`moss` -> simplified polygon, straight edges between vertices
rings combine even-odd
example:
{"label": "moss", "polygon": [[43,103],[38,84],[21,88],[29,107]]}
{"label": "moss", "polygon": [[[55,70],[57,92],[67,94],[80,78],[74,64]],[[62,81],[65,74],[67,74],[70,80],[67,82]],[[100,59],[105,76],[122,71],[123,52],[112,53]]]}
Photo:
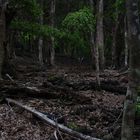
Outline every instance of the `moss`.
{"label": "moss", "polygon": [[48,80],[51,81],[57,80],[56,79],[56,77],[54,76],[48,76]]}
{"label": "moss", "polygon": [[80,128],[73,122],[69,122],[67,125],[68,127],[74,130],[78,130]]}

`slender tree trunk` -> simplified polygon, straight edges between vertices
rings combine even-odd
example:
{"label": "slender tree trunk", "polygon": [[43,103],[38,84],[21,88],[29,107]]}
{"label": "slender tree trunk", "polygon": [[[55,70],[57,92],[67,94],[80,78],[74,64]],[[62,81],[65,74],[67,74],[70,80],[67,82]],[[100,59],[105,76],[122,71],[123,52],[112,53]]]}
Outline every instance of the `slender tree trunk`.
{"label": "slender tree trunk", "polygon": [[140,88],[140,63],[139,59],[140,53],[140,25],[138,7],[138,0],[127,0],[126,3],[127,14],[128,26],[128,33],[129,43],[128,41],[130,52],[130,69],[129,78],[130,76],[129,86],[127,91],[126,100],[124,104],[124,109],[122,127],[122,140],[134,140],[133,134],[134,126],[135,112],[137,99],[137,95]]}
{"label": "slender tree trunk", "polygon": [[[51,36],[50,49],[50,65],[53,66],[55,65],[55,55],[54,42],[55,41],[53,36]],[[51,0],[51,6],[50,15],[51,19],[50,24],[51,22],[51,27],[54,27],[55,22],[54,24],[55,12],[56,0]]]}
{"label": "slender tree trunk", "polygon": [[[98,46],[97,48],[95,44],[93,32],[91,32],[91,49],[92,57],[92,61],[95,61],[93,59],[95,58],[96,74],[96,77],[98,85],[100,86],[100,79],[99,75],[100,71],[99,64],[99,53]],[[93,57],[93,55],[94,55],[94,56]]]}
{"label": "slender tree trunk", "polygon": [[15,33],[13,32],[11,32],[11,34],[9,38],[10,38],[9,40],[10,44],[9,42],[10,45],[9,50],[9,57],[10,59],[14,58],[15,59],[16,58],[15,47]]}
{"label": "slender tree trunk", "polygon": [[[94,62],[94,58],[95,60],[96,73],[96,77],[99,87],[100,85],[100,79],[99,74],[100,70],[99,65],[99,50],[96,44],[95,45],[95,40],[94,33],[92,30],[90,34],[91,45],[91,49],[92,63]],[[93,12],[93,4],[94,6],[93,0],[90,0],[90,6]]]}
{"label": "slender tree trunk", "polygon": [[117,56],[116,49],[117,51],[116,41],[117,35],[118,25],[118,21],[117,21],[114,29],[112,33],[113,33],[112,47],[112,67],[115,69],[117,66]]}
{"label": "slender tree trunk", "polygon": [[0,0],[0,79],[2,79],[2,70],[4,58],[4,45],[6,33],[6,23],[5,10],[5,6],[2,2],[2,0]]}
{"label": "slender tree trunk", "polygon": [[[40,37],[38,43],[39,56],[37,57],[39,57],[39,61],[40,65],[43,65],[43,37]],[[40,17],[39,22],[42,26],[44,21],[43,17],[43,13]],[[44,0],[40,0],[40,4],[43,10]]]}
{"label": "slender tree trunk", "polygon": [[125,67],[129,66],[128,65],[128,34],[127,23],[127,19],[126,16],[124,21],[125,23]]}
{"label": "slender tree trunk", "polygon": [[100,69],[103,70],[104,70],[105,63],[104,48],[104,38],[103,23],[103,16],[104,6],[103,2],[104,2],[103,0],[99,0],[98,2],[97,9],[97,28],[96,26],[97,30],[96,33],[97,31],[96,40],[96,45],[99,49],[99,57]]}
{"label": "slender tree trunk", "polygon": [[118,10],[117,7],[115,11],[116,13],[115,26],[113,29],[112,34],[113,38],[112,43],[112,66],[115,70],[117,67],[117,52],[116,54],[117,48],[117,42],[116,41],[117,37],[117,33],[119,25],[119,19]]}
{"label": "slender tree trunk", "polygon": [[39,56],[39,61],[40,65],[43,65],[43,55],[42,51],[43,47],[43,39],[44,38],[40,37],[38,43]]}

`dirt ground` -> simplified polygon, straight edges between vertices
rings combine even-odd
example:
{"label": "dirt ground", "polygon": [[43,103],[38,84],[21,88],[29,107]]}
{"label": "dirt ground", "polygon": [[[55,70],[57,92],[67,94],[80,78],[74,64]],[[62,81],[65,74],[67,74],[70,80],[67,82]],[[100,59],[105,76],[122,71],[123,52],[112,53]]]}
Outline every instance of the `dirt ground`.
{"label": "dirt ground", "polygon": [[[125,90],[127,86],[127,74],[120,75],[118,71],[110,70],[106,70],[100,74],[102,87],[101,89],[94,85],[96,82],[96,73],[88,67],[76,66],[58,66],[54,68],[42,67],[35,63],[35,62],[20,58],[16,62],[17,78],[13,82],[14,84],[9,80],[8,86],[9,84],[12,88],[6,91],[13,95],[17,90],[14,89],[11,93],[11,89],[16,87],[18,83],[27,87],[32,87],[40,89],[45,92],[45,96],[40,95],[40,97],[33,97],[21,96],[14,98],[25,105],[32,107],[48,116],[52,119],[57,118],[61,118],[60,123],[70,128],[86,135],[107,140],[120,140],[121,126],[123,107],[123,103],[125,99]],[[0,107],[0,140],[55,140],[54,135],[55,129],[41,121],[37,118],[28,112],[10,104],[1,102]],[[67,135],[62,134],[63,140],[75,140],[75,139]],[[18,90],[19,94],[17,95],[22,95],[26,90]],[[135,131],[137,140],[140,138],[140,135],[136,132],[139,130]],[[6,88],[2,88],[1,85],[0,92],[4,93]]]}

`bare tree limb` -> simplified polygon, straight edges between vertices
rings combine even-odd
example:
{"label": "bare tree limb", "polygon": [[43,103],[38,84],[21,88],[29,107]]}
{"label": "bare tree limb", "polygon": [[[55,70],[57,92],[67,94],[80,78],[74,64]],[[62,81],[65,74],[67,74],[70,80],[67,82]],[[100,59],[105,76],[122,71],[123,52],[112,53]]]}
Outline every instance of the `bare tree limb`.
{"label": "bare tree limb", "polygon": [[55,128],[58,127],[61,132],[62,130],[62,132],[67,134],[76,138],[78,138],[82,140],[100,140],[102,139],[95,138],[85,135],[82,134],[66,127],[67,126],[60,125],[62,124],[57,124],[57,125],[56,127],[56,122],[55,122],[47,117],[47,116],[41,113],[30,107],[23,105],[17,101],[16,101],[12,99],[6,98],[6,101],[9,103],[14,104],[24,109],[33,114],[37,117],[44,121],[46,123],[50,125]]}

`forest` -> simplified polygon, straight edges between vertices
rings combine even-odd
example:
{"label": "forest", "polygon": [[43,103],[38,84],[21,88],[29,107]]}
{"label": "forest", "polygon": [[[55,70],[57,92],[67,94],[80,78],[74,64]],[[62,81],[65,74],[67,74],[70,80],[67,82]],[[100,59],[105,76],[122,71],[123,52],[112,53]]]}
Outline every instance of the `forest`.
{"label": "forest", "polygon": [[0,140],[140,140],[140,49],[140,0],[0,0]]}

